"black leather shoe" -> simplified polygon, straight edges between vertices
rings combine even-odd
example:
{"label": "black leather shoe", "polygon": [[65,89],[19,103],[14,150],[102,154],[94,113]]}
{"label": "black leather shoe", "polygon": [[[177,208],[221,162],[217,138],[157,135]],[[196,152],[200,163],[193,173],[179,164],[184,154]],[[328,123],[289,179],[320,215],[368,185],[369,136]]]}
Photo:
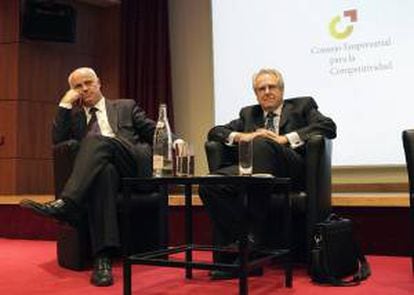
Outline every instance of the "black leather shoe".
{"label": "black leather shoe", "polygon": [[[212,280],[223,280],[234,279],[239,277],[237,272],[229,272],[217,270],[214,270],[209,273],[209,274]],[[249,272],[248,274],[249,278],[251,276],[262,276],[263,274],[263,269],[264,268],[260,267]]]}
{"label": "black leather shoe", "polygon": [[66,222],[73,226],[78,226],[80,219],[80,212],[78,208],[73,204],[67,201],[60,199],[44,203],[40,203],[27,199],[25,199],[20,202],[21,207],[30,209],[36,213],[45,216],[49,217],[54,218],[60,221]]}
{"label": "black leather shoe", "polygon": [[90,281],[93,285],[98,286],[108,286],[113,285],[113,282],[112,267],[110,258],[106,257],[97,257],[94,261],[94,266]]}

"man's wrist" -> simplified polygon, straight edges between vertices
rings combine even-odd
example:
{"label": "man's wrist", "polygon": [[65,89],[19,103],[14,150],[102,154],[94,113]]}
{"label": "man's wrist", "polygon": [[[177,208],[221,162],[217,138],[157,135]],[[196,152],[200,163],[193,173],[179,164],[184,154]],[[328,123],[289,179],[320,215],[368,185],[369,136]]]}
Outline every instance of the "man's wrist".
{"label": "man's wrist", "polygon": [[237,132],[233,131],[235,132],[231,132],[228,137],[225,143],[227,145],[231,146],[235,144],[238,140],[238,138],[240,134],[241,133]]}
{"label": "man's wrist", "polygon": [[72,107],[73,107],[71,103],[63,102],[62,101],[59,103],[59,107],[61,107],[67,109],[72,109]]}
{"label": "man's wrist", "polygon": [[290,147],[294,149],[304,144],[304,141],[302,141],[297,132],[291,132],[284,135],[287,139],[290,145]]}

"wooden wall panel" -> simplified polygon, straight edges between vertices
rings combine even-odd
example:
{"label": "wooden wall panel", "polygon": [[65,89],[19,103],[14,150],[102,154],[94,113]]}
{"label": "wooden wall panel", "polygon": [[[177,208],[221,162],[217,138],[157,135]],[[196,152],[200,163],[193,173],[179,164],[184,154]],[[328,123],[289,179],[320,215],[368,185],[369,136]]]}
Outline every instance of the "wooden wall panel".
{"label": "wooden wall panel", "polygon": [[47,104],[40,102],[22,101],[24,102],[19,102],[18,113],[19,115],[17,120],[18,122],[17,151],[17,157],[21,159],[34,159],[49,160],[52,158],[51,149],[52,145],[51,132],[52,124],[56,109],[56,105],[51,103]]}
{"label": "wooden wall panel", "polygon": [[[4,141],[0,148],[0,159],[15,158],[16,154],[17,146],[17,103],[14,101],[0,101],[0,134],[4,137]],[[0,185],[1,187],[1,180]]]}
{"label": "wooden wall panel", "polygon": [[16,181],[15,194],[27,194],[28,192],[32,194],[53,194],[54,189],[53,182],[53,167],[51,159],[47,160],[41,159],[29,159],[26,158],[22,159],[16,159]]}
{"label": "wooden wall panel", "polygon": [[21,42],[19,54],[19,93],[18,100],[26,101],[47,102],[54,102],[59,98],[63,90],[66,85],[65,80],[66,76],[65,67],[66,56],[64,55],[64,51],[56,50],[53,45],[48,42],[27,42],[22,44]]}
{"label": "wooden wall panel", "polygon": [[16,170],[16,159],[10,158],[0,158],[0,194],[12,194],[16,192],[17,191],[16,186],[17,188],[16,175],[17,175]]}
{"label": "wooden wall panel", "polygon": [[90,5],[78,3],[74,5],[77,10],[77,22],[76,43],[76,47],[75,51],[80,54],[84,54],[95,55],[101,45],[102,40],[107,37],[101,32],[99,25],[99,20],[100,14],[103,8],[98,7]]}
{"label": "wooden wall panel", "polygon": [[18,0],[5,0],[0,2],[0,134],[5,136],[5,143],[0,148],[0,194],[53,194],[53,186],[51,126],[58,103],[68,88],[67,77],[73,69],[83,66],[94,67],[103,81],[105,95],[109,97],[119,97],[119,7],[104,8],[71,1],[66,1],[74,6],[77,11],[77,30],[75,43],[65,43],[29,40],[19,37]]}
{"label": "wooden wall panel", "polygon": [[19,100],[28,100],[32,101],[53,103],[57,104],[68,88],[67,78],[70,72],[76,67],[85,63],[92,63],[94,59],[92,55],[80,55],[71,50],[71,45],[66,49],[60,44],[56,46],[49,42],[26,42],[20,44],[19,65]]}
{"label": "wooden wall panel", "polygon": [[106,9],[102,10],[100,18],[100,26],[101,30],[105,36],[102,41],[102,45],[99,49],[97,53],[98,58],[97,63],[99,66],[102,85],[105,96],[109,98],[119,98],[120,94],[120,34],[120,7],[116,6],[110,9]]}
{"label": "wooden wall panel", "polygon": [[18,90],[18,50],[19,46],[18,43],[12,43],[8,44],[0,43],[0,100],[15,100],[17,96]]}
{"label": "wooden wall panel", "polygon": [[19,15],[19,0],[1,0],[0,3],[0,43],[4,43],[17,42],[19,38],[19,21],[18,23]]}
{"label": "wooden wall panel", "polygon": [[13,0],[4,0],[0,2],[0,135],[4,141],[0,148],[0,193],[8,193],[16,191],[16,160],[15,155],[17,147],[16,141],[17,125],[17,105],[15,101],[17,96],[18,82],[18,38],[19,26],[18,22],[19,10],[19,1]]}

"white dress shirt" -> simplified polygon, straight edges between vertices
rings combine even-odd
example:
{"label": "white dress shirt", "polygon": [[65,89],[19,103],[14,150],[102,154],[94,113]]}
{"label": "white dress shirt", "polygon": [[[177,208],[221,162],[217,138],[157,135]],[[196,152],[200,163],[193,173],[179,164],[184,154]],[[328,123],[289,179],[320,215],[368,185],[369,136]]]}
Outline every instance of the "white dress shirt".
{"label": "white dress shirt", "polygon": [[[296,148],[304,144],[304,140],[303,142],[296,131],[285,134],[284,135],[288,140],[291,148],[295,149]],[[281,114],[282,112],[283,104],[277,108],[274,112],[275,115],[273,119],[276,132],[279,136],[279,126]],[[234,140],[235,136],[240,132],[231,132],[227,140],[226,144],[228,145],[232,145],[234,144]],[[264,121],[266,121],[267,116],[268,112],[264,112]]]}
{"label": "white dress shirt", "polygon": [[[101,133],[104,136],[111,137],[115,137],[115,135],[109,123],[108,117],[107,114],[105,100],[103,96],[93,107],[97,108],[96,114],[99,127],[100,127]],[[87,123],[89,123],[91,116],[89,112],[89,111],[91,107],[83,107],[85,112]],[[180,145],[184,144],[184,139],[183,141],[180,137],[173,142],[173,146],[179,148]],[[69,103],[62,103],[62,102],[58,104],[60,107],[68,109],[72,109],[73,106]]]}
{"label": "white dress shirt", "polygon": [[[103,96],[94,106],[97,110],[96,112],[97,120],[102,135],[108,137],[115,137],[115,135],[109,123],[108,117],[107,114],[105,100]],[[91,116],[89,112],[89,111],[91,107],[87,107],[85,106],[83,107],[85,112],[87,123],[89,123]],[[72,109],[72,105],[68,103],[60,103],[59,106],[63,108],[70,109]]]}

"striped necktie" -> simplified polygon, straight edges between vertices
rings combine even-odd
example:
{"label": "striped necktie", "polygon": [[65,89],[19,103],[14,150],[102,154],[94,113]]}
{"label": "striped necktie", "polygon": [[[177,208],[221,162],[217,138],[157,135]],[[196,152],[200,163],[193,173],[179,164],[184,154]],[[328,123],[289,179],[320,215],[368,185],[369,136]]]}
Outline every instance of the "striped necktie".
{"label": "striped necktie", "polygon": [[91,117],[88,123],[87,128],[86,135],[87,137],[92,136],[101,135],[101,131],[99,126],[96,113],[98,110],[97,108],[93,107],[91,109],[90,107],[89,113],[91,116]]}
{"label": "striped necktie", "polygon": [[274,120],[277,115],[271,112],[269,112],[266,116],[266,121],[265,128],[273,132],[276,132],[276,128],[274,122],[276,120]]}

